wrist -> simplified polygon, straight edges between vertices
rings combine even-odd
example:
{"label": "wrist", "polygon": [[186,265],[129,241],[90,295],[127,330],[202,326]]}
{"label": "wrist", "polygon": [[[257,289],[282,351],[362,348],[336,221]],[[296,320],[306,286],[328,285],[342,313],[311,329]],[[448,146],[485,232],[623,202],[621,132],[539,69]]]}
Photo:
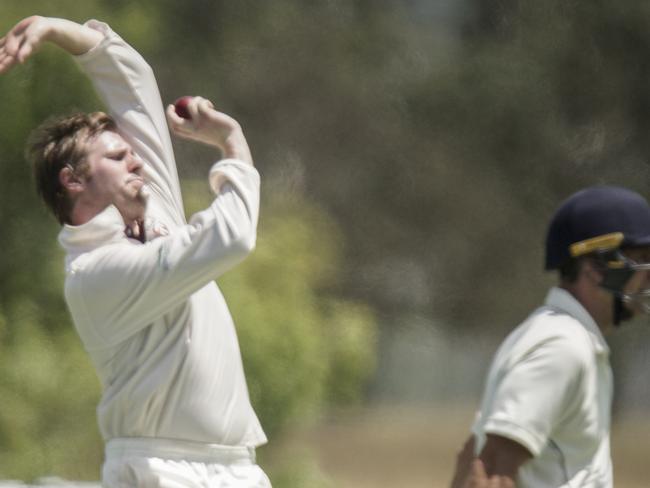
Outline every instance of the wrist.
{"label": "wrist", "polygon": [[62,47],[65,43],[65,32],[63,28],[62,19],[55,18],[49,17],[41,17],[42,21],[42,26],[43,31],[42,38],[43,40]]}
{"label": "wrist", "polygon": [[55,18],[46,18],[45,26],[45,30],[43,38],[65,50],[72,55],[80,55],[86,53],[100,42],[103,37],[101,33],[83,25],[65,19]]}
{"label": "wrist", "polygon": [[234,158],[248,163],[253,164],[248,144],[241,128],[238,124],[225,139],[222,149],[223,155],[226,158]]}
{"label": "wrist", "polygon": [[37,47],[44,42],[49,42],[56,43],[56,39],[59,35],[57,31],[55,19],[53,18],[36,15],[29,18],[30,23],[28,28],[31,29],[34,34],[32,38],[35,46]]}

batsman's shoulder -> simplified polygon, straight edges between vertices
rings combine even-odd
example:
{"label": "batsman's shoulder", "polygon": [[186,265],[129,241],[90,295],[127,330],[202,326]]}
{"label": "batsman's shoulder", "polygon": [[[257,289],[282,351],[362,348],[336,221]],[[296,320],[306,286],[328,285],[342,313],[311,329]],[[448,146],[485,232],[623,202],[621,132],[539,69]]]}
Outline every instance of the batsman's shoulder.
{"label": "batsman's shoulder", "polygon": [[579,320],[568,314],[555,312],[549,313],[543,311],[531,316],[524,325],[527,329],[524,340],[529,343],[530,347],[543,347],[551,351],[555,354],[586,360],[593,355],[592,341],[585,327]]}

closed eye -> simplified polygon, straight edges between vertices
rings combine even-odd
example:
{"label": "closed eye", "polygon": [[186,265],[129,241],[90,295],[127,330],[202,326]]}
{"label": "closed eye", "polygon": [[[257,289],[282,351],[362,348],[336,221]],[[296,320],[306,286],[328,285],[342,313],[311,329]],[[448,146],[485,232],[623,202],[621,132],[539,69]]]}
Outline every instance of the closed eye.
{"label": "closed eye", "polygon": [[125,159],[129,152],[128,150],[122,150],[118,151],[107,154],[107,158],[118,161],[123,161],[121,160]]}

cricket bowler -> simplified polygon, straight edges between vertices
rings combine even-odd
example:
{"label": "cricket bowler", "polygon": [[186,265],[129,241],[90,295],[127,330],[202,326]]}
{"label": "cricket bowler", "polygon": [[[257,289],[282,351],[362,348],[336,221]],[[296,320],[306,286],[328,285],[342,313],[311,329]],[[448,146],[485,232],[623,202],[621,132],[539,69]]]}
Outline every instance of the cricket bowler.
{"label": "cricket bowler", "polygon": [[[106,488],[239,487],[270,487],[270,482],[255,460],[255,448],[267,440],[250,402],[233,320],[214,280],[243,260],[255,248],[260,179],[240,125],[232,118],[215,110],[208,100],[194,96],[186,107],[190,118],[180,118],[170,104],[165,113],[151,67],[106,24],[92,20],[83,25],[61,19],[32,16],[21,21],[0,40],[0,74],[24,62],[45,43],[53,43],[72,55],[93,84],[110,113],[74,114],[47,121],[33,133],[27,150],[33,162],[38,192],[62,226],[58,239],[66,252],[65,298],[76,328],[101,380],[102,396],[97,411],[99,427],[106,444],[102,480]],[[176,135],[215,147],[223,156],[209,171],[209,184],[215,195],[213,202],[186,222],[168,125]]]}
{"label": "cricket bowler", "polygon": [[558,272],[559,284],[548,292],[544,305],[536,310],[506,338],[498,350],[489,371],[481,404],[471,435],[458,457],[452,487],[612,488],[613,478],[610,451],[610,429],[613,388],[608,346],[604,337],[634,315],[650,312],[650,206],[642,196],[625,188],[608,186],[594,186],[575,193],[560,206],[551,221],[546,238],[545,268]]}

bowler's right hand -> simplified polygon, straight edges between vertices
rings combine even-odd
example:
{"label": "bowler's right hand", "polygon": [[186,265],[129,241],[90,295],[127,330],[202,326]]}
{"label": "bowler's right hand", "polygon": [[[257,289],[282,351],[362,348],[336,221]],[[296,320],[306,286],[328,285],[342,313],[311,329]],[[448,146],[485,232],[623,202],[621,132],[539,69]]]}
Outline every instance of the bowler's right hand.
{"label": "bowler's right hand", "polygon": [[252,157],[241,127],[237,121],[231,117],[214,109],[213,103],[204,98],[196,96],[188,103],[187,108],[190,115],[189,119],[183,118],[178,115],[173,104],[168,105],[166,112],[169,125],[175,135],[216,147],[222,151],[224,158],[235,158],[253,165]]}

